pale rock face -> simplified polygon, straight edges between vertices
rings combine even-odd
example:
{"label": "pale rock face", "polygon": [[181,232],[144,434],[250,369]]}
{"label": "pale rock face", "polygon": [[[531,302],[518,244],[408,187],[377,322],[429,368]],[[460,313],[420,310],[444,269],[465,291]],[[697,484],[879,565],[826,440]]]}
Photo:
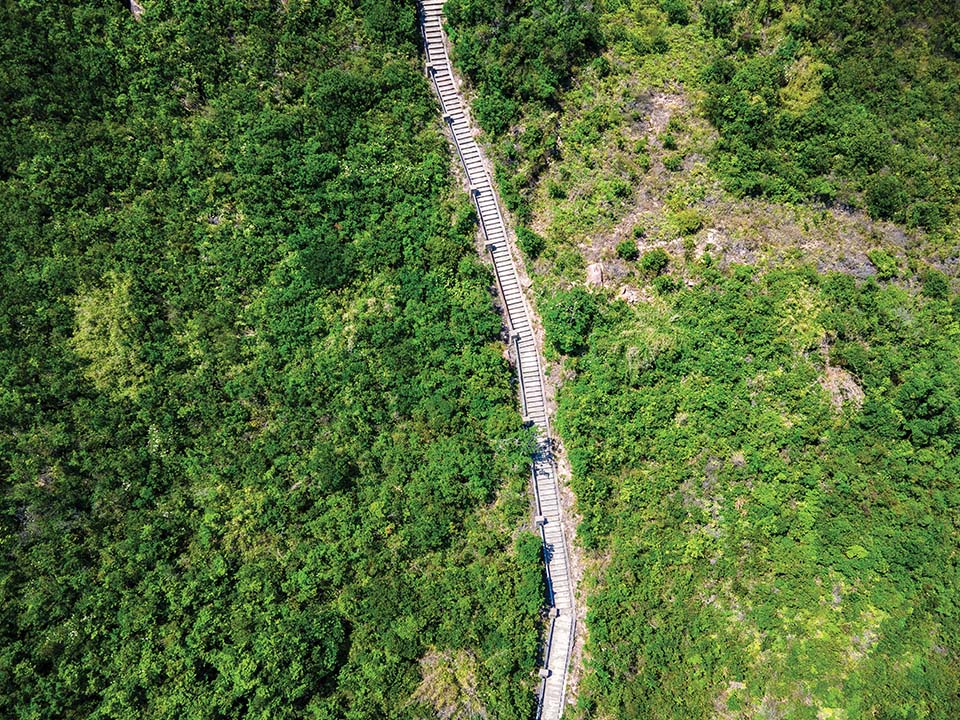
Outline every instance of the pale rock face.
{"label": "pale rock face", "polygon": [[589,286],[603,286],[604,278],[604,266],[600,263],[593,263],[588,266],[586,270],[586,284]]}

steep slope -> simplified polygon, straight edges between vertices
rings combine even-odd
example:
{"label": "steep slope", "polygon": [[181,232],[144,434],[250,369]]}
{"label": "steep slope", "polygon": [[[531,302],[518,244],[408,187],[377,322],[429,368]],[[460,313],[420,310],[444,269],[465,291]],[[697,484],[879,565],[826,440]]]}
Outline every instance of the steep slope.
{"label": "steep slope", "polygon": [[4,3],[0,11],[0,68],[5,82],[0,114],[0,672],[0,715],[21,718],[424,718],[450,711],[525,720],[533,706],[542,578],[539,537],[520,529],[527,524],[528,435],[516,410],[489,287],[493,276],[474,256],[475,217],[449,174],[446,147],[422,70],[413,4],[147,1],[138,22],[120,2],[104,2]]}
{"label": "steep slope", "polygon": [[546,327],[549,375],[563,380],[555,426],[568,447],[586,555],[587,661],[577,700],[581,717],[851,718],[910,717],[950,718],[958,701],[957,588],[960,494],[957,326],[960,308],[955,295],[958,165],[956,6],[948,3],[652,1],[561,3],[542,0],[500,4],[450,0],[454,55],[471,79],[504,196],[525,225],[517,230]]}
{"label": "steep slope", "polygon": [[535,431],[536,445],[532,466],[537,523],[542,535],[550,613],[550,620],[543,653],[542,681],[536,717],[551,720],[563,714],[567,673],[576,625],[575,585],[570,566],[559,485],[557,448],[550,437],[548,401],[542,369],[541,350],[534,329],[541,324],[525,298],[515,263],[513,243],[502,214],[496,190],[490,180],[482,150],[474,139],[474,132],[447,54],[442,12],[443,0],[425,0],[421,6],[421,20],[426,51],[427,69],[436,89],[455,150],[463,166],[468,189],[475,202],[485,242],[485,248],[491,258],[506,317],[512,351],[517,370],[521,406],[524,418]]}

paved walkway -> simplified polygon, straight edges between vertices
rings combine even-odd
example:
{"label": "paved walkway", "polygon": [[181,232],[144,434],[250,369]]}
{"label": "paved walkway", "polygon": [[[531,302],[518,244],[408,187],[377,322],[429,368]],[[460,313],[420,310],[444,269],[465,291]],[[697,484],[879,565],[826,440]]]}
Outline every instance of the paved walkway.
{"label": "paved walkway", "polygon": [[533,312],[523,294],[496,191],[487,172],[480,149],[474,138],[470,119],[458,89],[447,52],[441,18],[444,0],[421,0],[420,17],[425,46],[428,72],[440,99],[445,122],[449,125],[455,147],[464,168],[485,236],[509,322],[511,351],[517,361],[522,410],[525,420],[538,430],[538,450],[533,459],[532,468],[538,513],[536,520],[542,533],[552,619],[544,652],[537,717],[543,720],[558,720],[563,712],[567,673],[575,629],[574,598],[566,546],[562,530],[560,499],[556,466],[552,453],[541,360],[532,329]]}

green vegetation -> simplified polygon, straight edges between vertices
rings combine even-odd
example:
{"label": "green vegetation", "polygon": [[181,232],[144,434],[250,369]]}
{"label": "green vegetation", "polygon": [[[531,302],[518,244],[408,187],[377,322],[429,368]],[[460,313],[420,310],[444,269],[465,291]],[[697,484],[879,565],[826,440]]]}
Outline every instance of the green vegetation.
{"label": "green vegetation", "polygon": [[629,239],[625,239],[617,245],[616,251],[617,256],[626,261],[635,261],[639,256],[639,251],[635,240]]}
{"label": "green vegetation", "polygon": [[[560,389],[557,428],[569,453],[587,563],[587,668],[578,689],[580,718],[952,719],[960,702],[960,588],[958,584],[960,316],[955,284],[960,196],[960,5],[899,0],[605,0],[592,4],[603,40],[589,57],[568,63],[571,80],[552,103],[518,101],[510,126],[487,127],[505,187],[525,223],[541,228],[546,243],[533,278]],[[584,288],[585,265],[632,254],[640,260],[605,277],[603,287]],[[490,55],[482,73],[461,65],[475,83],[492,76],[511,83],[518,67]],[[533,6],[518,3],[512,23],[538,16]],[[461,18],[459,33],[475,31]]]}
{"label": "green vegetation", "polygon": [[545,325],[547,341],[555,351],[566,354],[578,354],[586,348],[585,342],[593,326],[597,309],[597,303],[594,297],[583,288],[574,288],[556,293],[542,306],[542,314]]}
{"label": "green vegetation", "polygon": [[882,280],[888,280],[897,277],[899,271],[896,259],[882,249],[875,249],[867,252],[867,256],[869,260],[875,267],[877,271],[877,277]]}
{"label": "green vegetation", "polygon": [[707,113],[721,133],[717,166],[726,182],[736,191],[782,199],[817,198],[829,202],[853,203],[855,194],[863,190],[867,209],[873,217],[911,222],[929,230],[938,230],[946,217],[956,218],[957,190],[960,173],[960,106],[955,102],[960,85],[960,56],[955,43],[960,7],[952,3],[855,0],[825,3],[815,0],[783,3],[727,2],[734,20],[717,21],[715,4],[708,25],[718,39],[716,57],[704,75],[708,88]]}
{"label": "green vegetation", "polygon": [[577,379],[562,391],[557,425],[568,446],[579,510],[584,516],[579,539],[613,558],[589,589],[589,672],[580,692],[583,717],[710,717],[718,705],[743,719],[775,711],[783,718],[953,717],[960,689],[955,669],[960,661],[958,562],[960,391],[960,319],[944,300],[921,300],[899,289],[804,271],[773,273],[755,281],[745,267],[727,276],[705,268],[697,286],[636,309],[612,303],[597,321],[586,352],[577,362]]}
{"label": "green vegetation", "polygon": [[518,530],[527,514],[527,437],[513,403],[486,271],[474,257],[475,216],[453,190],[448,153],[418,58],[415,15],[410,4],[154,0],[137,23],[120,2],[7,2],[0,11],[4,101],[0,105],[0,472],[4,478],[0,500],[0,705],[6,718],[424,718],[453,702],[495,718],[528,718],[533,699],[538,612],[543,596],[538,539]]}
{"label": "green vegetation", "polygon": [[668,254],[661,248],[656,248],[645,253],[639,265],[643,270],[651,275],[659,275],[668,267],[670,259]]}
{"label": "green vegetation", "polygon": [[536,260],[544,250],[546,245],[543,237],[529,229],[521,226],[517,228],[516,234],[518,245],[529,260]]}
{"label": "green vegetation", "polygon": [[548,106],[555,103],[562,88],[568,82],[573,66],[590,57],[601,44],[597,15],[585,8],[586,3],[571,3],[560,0],[523,0],[516,2],[477,0],[449,0],[444,9],[456,51],[455,60],[458,68],[473,78],[478,92],[474,108],[477,120],[484,129],[495,134],[504,132],[517,118],[522,103],[533,103]]}

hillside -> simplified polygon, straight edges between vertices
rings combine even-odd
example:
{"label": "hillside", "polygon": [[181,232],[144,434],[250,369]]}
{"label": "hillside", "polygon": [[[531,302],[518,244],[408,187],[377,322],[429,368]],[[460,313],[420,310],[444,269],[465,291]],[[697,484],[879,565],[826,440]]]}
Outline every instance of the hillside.
{"label": "hillside", "polygon": [[28,719],[248,718],[530,720],[549,630],[541,537],[535,533],[530,460],[537,447],[569,469],[576,514],[558,489],[550,516],[578,529],[567,582],[584,577],[562,627],[578,633],[568,677],[552,669],[565,719],[954,720],[960,697],[960,5],[946,0],[454,0],[444,6],[452,51],[525,264],[510,282],[510,301],[536,308],[515,351],[548,363],[534,423],[554,428],[559,452],[522,420],[506,351],[506,323],[471,201],[428,79],[412,0],[143,0],[139,2],[10,0],[0,11],[0,716]]}
{"label": "hillside", "polygon": [[433,96],[423,79],[415,17],[411,5],[144,0],[139,22],[118,2],[4,3],[0,16],[3,101],[0,105],[0,379],[0,540],[0,716],[22,718],[425,718],[458,706],[499,718],[526,719],[533,704],[542,587],[539,540],[526,531],[529,436],[516,409],[486,268],[475,257],[476,217],[455,183]]}
{"label": "hillside", "polygon": [[951,718],[960,702],[958,588],[960,309],[956,289],[960,152],[960,11],[951,3],[694,0],[615,0],[572,4],[542,0],[508,3],[451,0],[447,7],[458,65],[472,83],[475,107],[497,157],[499,181],[514,210],[560,384],[557,429],[568,450],[581,521],[579,539],[590,558],[584,592],[588,631],[576,715],[585,718]]}

